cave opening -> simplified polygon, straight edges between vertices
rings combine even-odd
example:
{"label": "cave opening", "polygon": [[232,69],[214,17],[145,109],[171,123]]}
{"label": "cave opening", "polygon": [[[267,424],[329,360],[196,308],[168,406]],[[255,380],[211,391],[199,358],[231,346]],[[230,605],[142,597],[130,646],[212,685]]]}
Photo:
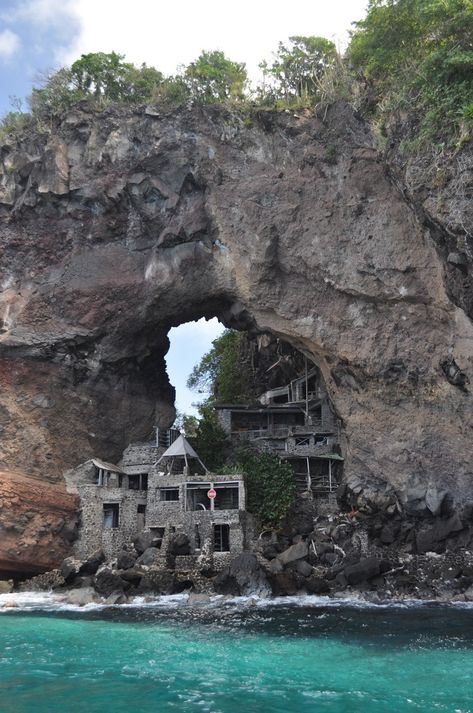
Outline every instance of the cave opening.
{"label": "cave opening", "polygon": [[[186,429],[186,418],[190,416],[200,420],[203,412],[197,409],[202,402],[209,404],[218,425],[233,449],[245,445],[256,451],[273,453],[291,465],[298,493],[310,493],[318,499],[332,498],[341,480],[343,459],[340,443],[340,425],[333,407],[321,370],[307,354],[275,334],[262,332],[242,324],[229,330],[215,317],[209,317],[171,327],[168,334],[170,345],[166,358],[167,375],[175,390],[175,405],[178,416],[174,426],[191,437],[191,441],[198,444],[195,431]],[[232,353],[235,383],[231,389],[227,383],[210,393],[211,388],[191,390],[187,382],[191,373],[218,343],[222,346],[222,335],[236,334],[237,351]],[[214,373],[214,389],[216,380],[230,376]]]}

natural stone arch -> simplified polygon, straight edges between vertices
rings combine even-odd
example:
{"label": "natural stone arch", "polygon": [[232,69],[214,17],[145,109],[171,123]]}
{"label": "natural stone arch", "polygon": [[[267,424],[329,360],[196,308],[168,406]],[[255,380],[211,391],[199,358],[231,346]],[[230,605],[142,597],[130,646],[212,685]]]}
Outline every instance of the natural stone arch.
{"label": "natural stone arch", "polygon": [[447,382],[439,364],[450,354],[468,371],[472,365],[472,324],[448,297],[441,263],[430,237],[385,175],[367,126],[345,106],[334,106],[324,122],[309,114],[257,114],[251,122],[223,109],[183,110],[161,115],[154,110],[93,113],[84,106],[65,115],[47,137],[28,136],[3,148],[1,212],[3,243],[3,333],[0,338],[3,430],[0,465],[59,480],[63,469],[97,452],[107,459],[117,455],[127,442],[148,433],[157,403],[164,422],[173,396],[162,369],[168,327],[202,316],[217,316],[228,325],[270,331],[307,353],[320,367],[341,425],[346,478],[353,484],[385,482],[401,493],[411,486],[441,483],[461,499],[469,498],[472,409],[470,395]]}

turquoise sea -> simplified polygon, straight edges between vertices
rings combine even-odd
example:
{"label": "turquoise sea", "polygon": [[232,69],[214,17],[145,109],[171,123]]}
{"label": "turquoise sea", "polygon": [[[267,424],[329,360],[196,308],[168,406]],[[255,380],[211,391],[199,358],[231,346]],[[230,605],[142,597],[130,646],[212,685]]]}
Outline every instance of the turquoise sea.
{"label": "turquoise sea", "polygon": [[306,600],[302,605],[264,606],[223,602],[213,606],[128,607],[74,611],[48,609],[4,610],[0,617],[0,713],[195,713],[396,713],[473,712],[473,609],[430,605],[392,606],[387,607],[338,605]]}

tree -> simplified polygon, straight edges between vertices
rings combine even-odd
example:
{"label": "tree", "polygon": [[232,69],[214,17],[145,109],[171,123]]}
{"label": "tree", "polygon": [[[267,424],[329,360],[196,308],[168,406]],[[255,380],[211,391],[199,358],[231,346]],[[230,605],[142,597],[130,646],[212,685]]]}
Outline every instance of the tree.
{"label": "tree", "polygon": [[204,355],[199,363],[194,368],[187,382],[188,388],[203,393],[209,393],[209,401],[214,402],[239,403],[251,400],[250,379],[248,374],[241,367],[241,350],[243,334],[234,330],[227,329],[216,339],[212,343],[212,348]]}
{"label": "tree", "polygon": [[218,422],[217,417],[213,408],[210,404],[205,403],[198,406],[199,413],[200,417],[197,423],[192,422],[192,426],[194,430],[193,435],[189,434],[188,440],[194,448],[206,466],[212,471],[218,472],[225,462],[229,445],[227,439],[227,435]]}
{"label": "tree", "polygon": [[144,64],[139,68],[130,63],[124,62],[124,56],[114,52],[108,53],[87,53],[71,65],[71,74],[72,80],[79,92],[85,95],[93,95],[97,100],[106,99],[113,101],[123,101],[129,103],[137,103],[149,100],[153,94],[153,90],[163,81],[163,75],[157,70]]}
{"label": "tree", "polygon": [[273,63],[269,65],[265,62],[260,65],[266,77],[268,76],[274,80],[277,93],[287,101],[291,98],[305,98],[317,96],[319,82],[324,73],[337,59],[337,53],[334,43],[322,37],[308,36],[294,36],[289,38],[289,45],[280,42]]}
{"label": "tree", "polygon": [[222,51],[203,51],[197,60],[188,65],[184,70],[183,77],[189,89],[191,96],[198,101],[205,103],[223,102],[232,99],[242,99],[247,76],[245,64],[234,62],[226,57]]}
{"label": "tree", "polygon": [[351,39],[348,54],[352,66],[365,76],[373,85],[380,99],[396,100],[419,114],[420,133],[430,140],[443,137],[469,116],[469,108],[473,108],[473,3],[469,0],[371,0],[365,19],[357,23]]}

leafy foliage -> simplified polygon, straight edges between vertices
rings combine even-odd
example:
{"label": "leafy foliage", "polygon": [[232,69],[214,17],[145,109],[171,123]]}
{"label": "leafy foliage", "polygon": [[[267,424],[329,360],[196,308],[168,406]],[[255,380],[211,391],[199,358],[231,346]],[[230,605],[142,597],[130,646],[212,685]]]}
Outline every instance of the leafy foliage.
{"label": "leafy foliage", "polygon": [[336,61],[337,55],[334,43],[322,37],[314,37],[294,36],[289,38],[289,45],[280,42],[272,64],[263,62],[260,66],[266,76],[273,80],[276,97],[283,97],[286,101],[292,98],[307,98],[317,96],[319,89],[319,82],[325,71]]}
{"label": "leafy foliage", "polygon": [[199,363],[194,368],[187,382],[188,388],[203,393],[209,393],[209,400],[213,402],[236,403],[242,403],[251,399],[249,378],[245,370],[241,368],[240,359],[243,334],[234,330],[227,329],[216,339],[212,343],[212,348],[204,355]]}
{"label": "leafy foliage", "polygon": [[468,107],[473,101],[473,3],[469,0],[371,0],[366,18],[356,24],[348,52],[352,64],[374,85],[380,104],[388,113],[396,106],[415,111],[420,119],[419,140],[440,140],[447,134],[459,130],[462,123],[471,122]]}
{"label": "leafy foliage", "polygon": [[226,434],[219,424],[214,410],[210,404],[204,403],[198,407],[200,416],[200,420],[194,420],[194,417],[184,416],[184,427],[189,441],[209,470],[217,472],[223,465],[226,459],[228,447],[227,438]]}
{"label": "leafy foliage", "polygon": [[280,461],[278,457],[270,453],[258,453],[248,450],[241,449],[237,455],[234,470],[245,474],[245,482],[247,489],[247,510],[258,517],[263,527],[277,527],[287,515],[294,501],[296,489],[292,467],[287,463]]}
{"label": "leafy foliage", "polygon": [[226,57],[222,51],[203,51],[197,60],[185,67],[183,78],[189,90],[191,97],[203,103],[224,102],[231,99],[238,100],[244,98],[244,90],[247,79],[247,72],[244,64],[234,62]]}

